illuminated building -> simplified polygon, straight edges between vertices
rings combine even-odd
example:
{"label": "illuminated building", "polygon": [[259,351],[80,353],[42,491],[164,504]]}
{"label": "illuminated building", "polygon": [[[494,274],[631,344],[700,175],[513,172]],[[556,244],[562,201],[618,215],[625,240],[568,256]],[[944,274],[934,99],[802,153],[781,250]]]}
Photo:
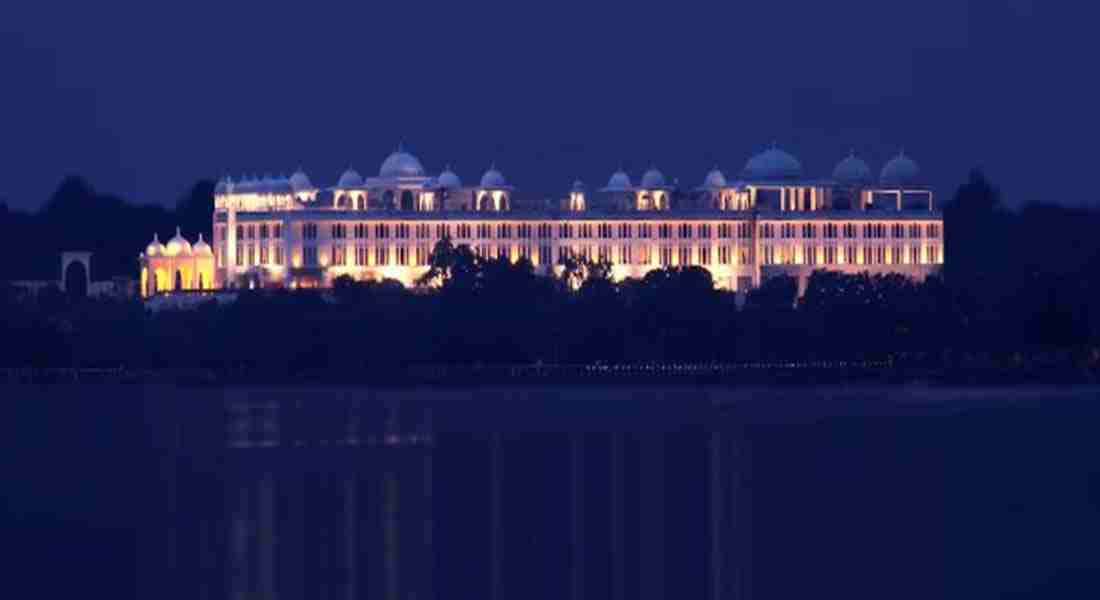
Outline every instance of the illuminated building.
{"label": "illuminated building", "polygon": [[400,148],[385,159],[376,177],[365,178],[349,167],[331,188],[318,189],[300,169],[290,177],[223,179],[216,185],[211,270],[197,252],[172,251],[155,241],[143,256],[142,292],[213,287],[325,287],[344,274],[359,280],[391,278],[411,286],[426,270],[432,247],[444,236],[484,257],[528,258],[540,274],[553,272],[567,255],[611,261],[616,278],[638,277],[655,268],[694,265],[709,269],[718,288],[744,291],[779,273],[796,277],[802,286],[813,270],[904,274],[920,280],[943,264],[943,220],[915,162],[902,153],[885,165],[876,181],[867,163],[853,154],[841,160],[829,178],[807,179],[797,158],[774,146],[752,157],[736,178],[728,178],[716,167],[693,189],[670,184],[657,168],[647,169],[636,186],[621,168],[591,197],[582,181],[575,182],[561,199],[534,203],[514,201],[515,190],[494,164],[475,185],[466,186],[449,167],[431,177],[416,157]]}
{"label": "illuminated building", "polygon": [[215,285],[214,254],[210,246],[203,239],[201,234],[194,245],[187,241],[177,227],[176,235],[166,244],[161,244],[156,235],[139,256],[140,269],[140,287],[142,295],[146,297],[160,292],[202,290],[212,290]]}

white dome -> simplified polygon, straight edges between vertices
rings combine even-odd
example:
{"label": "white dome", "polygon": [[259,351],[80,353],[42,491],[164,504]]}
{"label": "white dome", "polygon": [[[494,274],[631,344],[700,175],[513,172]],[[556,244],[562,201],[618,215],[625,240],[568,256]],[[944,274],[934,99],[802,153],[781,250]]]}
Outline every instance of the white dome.
{"label": "white dome", "polygon": [[439,186],[446,189],[457,189],[462,187],[461,179],[452,171],[450,166],[448,165],[445,169],[439,176],[437,181]]}
{"label": "white dome", "polygon": [[914,183],[918,180],[920,173],[919,166],[902,151],[899,155],[887,163],[883,168],[880,175],[880,184],[890,186],[902,186]]}
{"label": "white dome", "polygon": [[495,164],[481,177],[480,186],[483,188],[503,188],[507,186],[506,180],[501,172],[495,168]]}
{"label": "white dome", "polygon": [[145,257],[151,257],[159,256],[165,253],[165,248],[159,241],[157,234],[155,233],[152,241],[147,246],[145,250]]}
{"label": "white dome", "polygon": [[417,158],[399,148],[398,150],[390,154],[382,164],[379,173],[380,178],[423,177],[425,172],[423,167]]}
{"label": "white dome", "polygon": [[802,166],[798,158],[774,146],[748,159],[742,175],[749,179],[795,179],[802,177]]}
{"label": "white dome", "polygon": [[198,240],[194,245],[192,249],[194,254],[197,256],[210,256],[213,254],[210,246],[204,241],[202,233],[200,233]]}
{"label": "white dome", "polygon": [[665,187],[666,183],[665,178],[661,172],[655,168],[651,168],[644,173],[641,182],[641,187],[645,189],[653,189]]}
{"label": "white dome", "polygon": [[363,186],[363,178],[354,169],[349,167],[340,177],[336,187],[342,189],[358,188]]}
{"label": "white dome", "polygon": [[176,235],[166,244],[164,254],[168,256],[187,256],[192,254],[192,248],[190,243],[182,236],[177,226]]}
{"label": "white dome", "polygon": [[618,169],[610,178],[606,187],[607,191],[629,191],[633,186],[629,177],[622,169]]}
{"label": "white dome", "polygon": [[296,192],[299,192],[313,189],[313,186],[307,174],[300,168],[289,178],[289,184],[292,190]]}
{"label": "white dome", "polygon": [[709,188],[713,189],[724,188],[728,186],[728,183],[722,171],[715,167],[707,174],[702,185],[703,188]]}
{"label": "white dome", "polygon": [[576,192],[582,192],[585,190],[585,186],[583,182],[579,179],[575,180],[572,186],[572,190]]}
{"label": "white dome", "polygon": [[857,157],[853,151],[851,154],[838,163],[833,172],[833,179],[838,182],[847,184],[866,183],[870,182],[872,178],[872,173],[869,167],[865,161]]}

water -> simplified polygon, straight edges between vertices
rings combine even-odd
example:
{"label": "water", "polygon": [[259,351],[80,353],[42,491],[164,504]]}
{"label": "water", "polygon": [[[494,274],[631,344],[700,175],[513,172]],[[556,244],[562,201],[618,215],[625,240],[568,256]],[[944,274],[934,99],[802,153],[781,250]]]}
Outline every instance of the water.
{"label": "water", "polygon": [[1100,538],[1100,447],[1096,388],[934,388],[846,387],[730,388],[687,386],[501,386],[469,388],[56,386],[5,388],[7,511],[19,552],[10,569],[46,597],[95,589],[118,597],[217,598],[786,598],[790,597],[907,598],[1095,597],[1100,589],[1096,540]]}

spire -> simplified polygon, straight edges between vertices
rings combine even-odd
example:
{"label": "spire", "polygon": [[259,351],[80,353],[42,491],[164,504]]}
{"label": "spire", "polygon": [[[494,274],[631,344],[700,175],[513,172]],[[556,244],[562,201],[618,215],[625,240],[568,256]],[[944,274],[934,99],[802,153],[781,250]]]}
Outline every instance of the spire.
{"label": "spire", "polygon": [[182,237],[181,235],[181,231],[179,226],[177,226],[176,229],[176,237]]}
{"label": "spire", "polygon": [[158,233],[156,232],[154,232],[154,236],[153,240],[155,243],[159,243]]}
{"label": "spire", "polygon": [[203,243],[204,241],[202,232],[199,233],[198,241],[199,243]]}

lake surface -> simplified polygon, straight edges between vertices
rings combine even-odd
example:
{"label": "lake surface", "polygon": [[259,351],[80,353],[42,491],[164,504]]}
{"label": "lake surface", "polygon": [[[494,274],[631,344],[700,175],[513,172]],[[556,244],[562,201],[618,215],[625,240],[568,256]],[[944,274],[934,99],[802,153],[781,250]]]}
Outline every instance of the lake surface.
{"label": "lake surface", "polygon": [[1100,388],[763,387],[673,386],[521,386],[378,388],[363,386],[103,386],[10,386],[2,389],[6,514],[11,572],[47,598],[84,592],[138,598],[612,598],[1100,598]]}

